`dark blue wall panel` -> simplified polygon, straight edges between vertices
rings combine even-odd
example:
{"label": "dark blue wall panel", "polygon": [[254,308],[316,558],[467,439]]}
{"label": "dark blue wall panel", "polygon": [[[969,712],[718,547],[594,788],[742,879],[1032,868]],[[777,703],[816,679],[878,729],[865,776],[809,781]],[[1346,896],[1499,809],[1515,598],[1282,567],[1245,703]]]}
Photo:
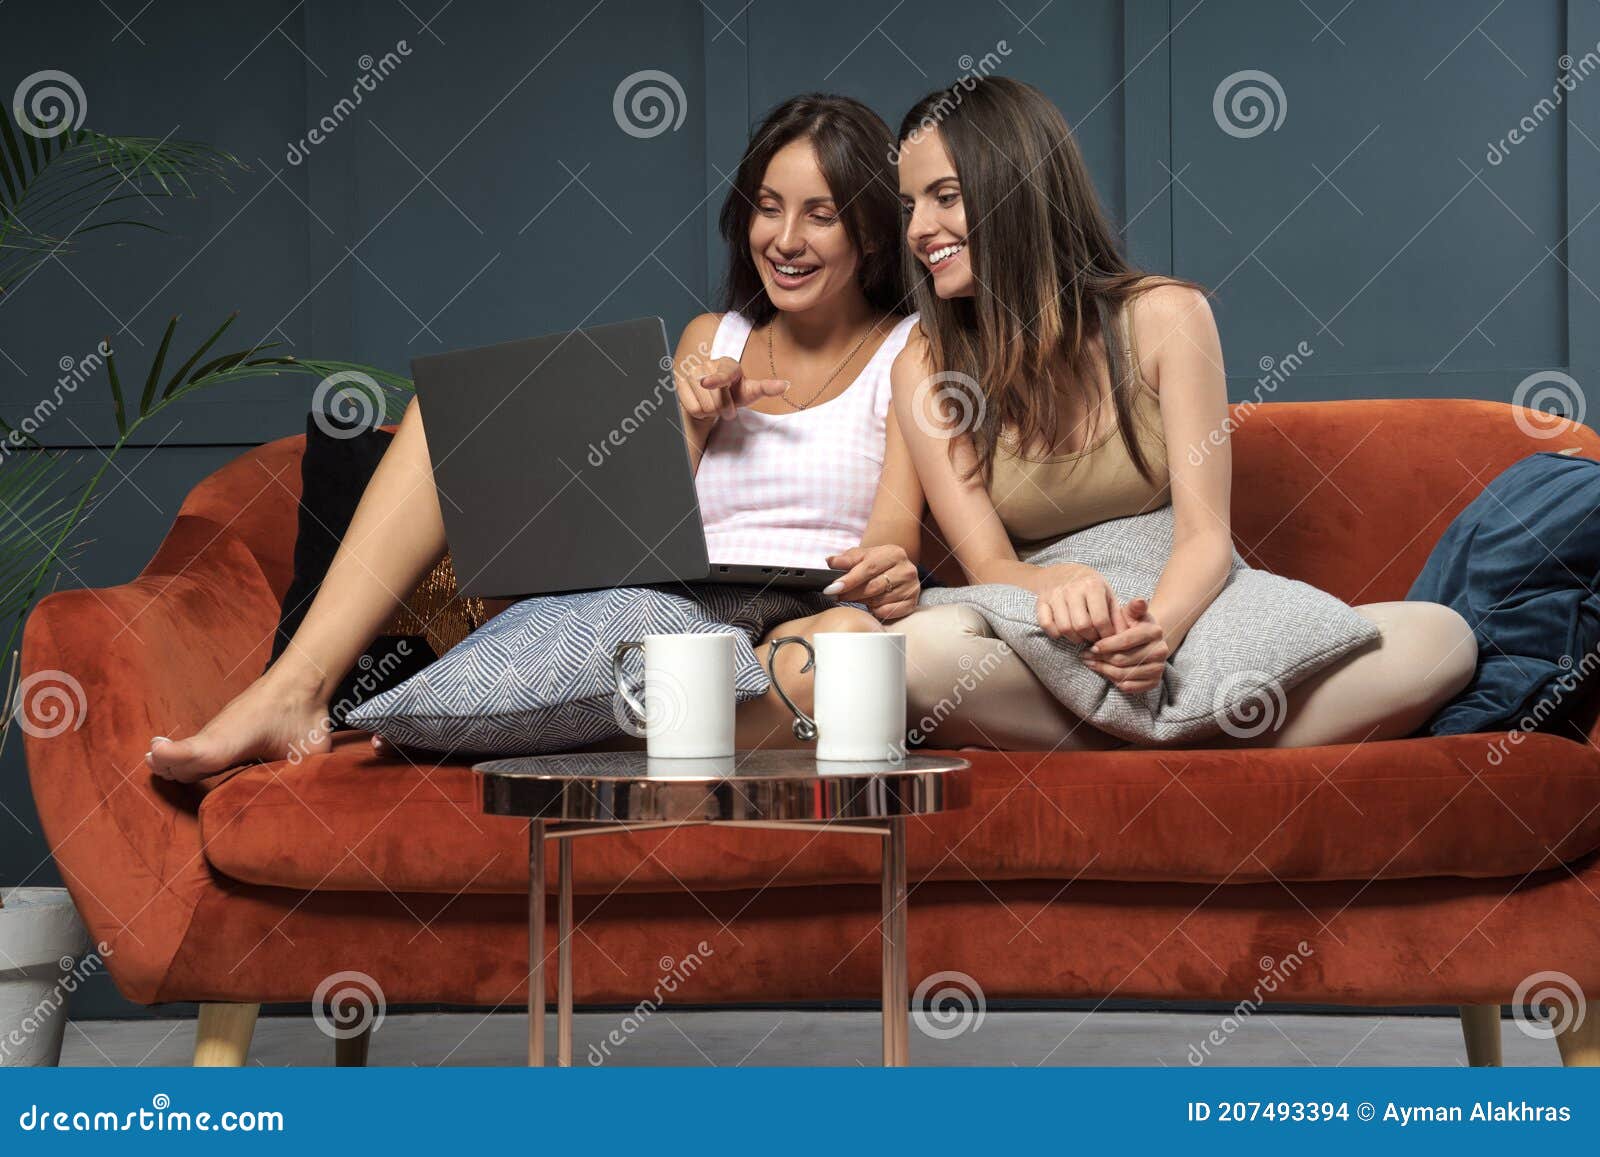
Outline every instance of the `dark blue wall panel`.
{"label": "dark blue wall panel", "polygon": [[[1171,41],[1174,269],[1218,290],[1218,313],[1232,370],[1248,380],[1259,357],[1277,357],[1304,339],[1315,351],[1283,397],[1422,395],[1510,397],[1510,387],[1534,369],[1567,364],[1567,273],[1562,260],[1567,221],[1565,117],[1560,109],[1508,151],[1492,148],[1554,88],[1566,47],[1565,6],[1557,0],[1498,7],[1491,1],[1445,5],[1424,0],[1364,7],[1335,20],[1335,4],[1320,18],[1304,5],[1179,2]],[[1245,97],[1235,117],[1228,98],[1253,87],[1266,102]],[[1269,128],[1249,115],[1268,107]],[[1592,168],[1595,153],[1575,158]]]}

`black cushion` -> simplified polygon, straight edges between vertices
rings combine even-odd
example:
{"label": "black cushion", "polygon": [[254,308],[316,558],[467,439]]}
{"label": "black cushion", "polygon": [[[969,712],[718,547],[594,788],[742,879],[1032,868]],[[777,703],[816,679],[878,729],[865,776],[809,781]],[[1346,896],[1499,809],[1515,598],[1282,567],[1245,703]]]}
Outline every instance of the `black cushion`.
{"label": "black cushion", "polygon": [[[301,463],[301,489],[292,578],[282,602],[272,653],[274,661],[283,653],[314,598],[352,518],[364,490],[393,436],[389,432],[350,424],[331,414],[312,414],[307,418],[305,451]],[[331,698],[329,714],[336,726],[343,726],[346,714],[364,701],[412,676],[438,657],[422,636],[380,635],[341,678]]]}

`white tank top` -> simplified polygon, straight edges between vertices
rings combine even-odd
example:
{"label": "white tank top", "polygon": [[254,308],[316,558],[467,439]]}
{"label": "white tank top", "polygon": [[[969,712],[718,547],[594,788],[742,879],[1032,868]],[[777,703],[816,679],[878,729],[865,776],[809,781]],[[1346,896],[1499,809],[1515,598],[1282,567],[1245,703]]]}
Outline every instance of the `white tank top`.
{"label": "white tank top", "polygon": [[[887,415],[891,399],[890,370],[917,320],[915,313],[899,321],[856,378],[838,397],[804,410],[774,415],[739,407],[734,418],[720,420],[713,429],[695,477],[710,561],[714,563],[763,564],[822,568],[827,557],[859,544],[867,525],[885,459]],[[747,317],[732,310],[723,316],[712,343],[711,357],[739,360],[754,326]]]}

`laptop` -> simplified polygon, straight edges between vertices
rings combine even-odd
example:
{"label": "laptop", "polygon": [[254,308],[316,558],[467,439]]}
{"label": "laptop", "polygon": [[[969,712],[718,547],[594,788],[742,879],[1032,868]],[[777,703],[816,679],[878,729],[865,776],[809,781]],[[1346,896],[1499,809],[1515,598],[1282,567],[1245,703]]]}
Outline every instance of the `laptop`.
{"label": "laptop", "polygon": [[681,581],[822,589],[844,572],[826,568],[721,563],[710,560],[671,370],[671,353],[662,319],[645,318],[568,332],[415,358],[411,366],[458,588],[467,595],[501,598]]}

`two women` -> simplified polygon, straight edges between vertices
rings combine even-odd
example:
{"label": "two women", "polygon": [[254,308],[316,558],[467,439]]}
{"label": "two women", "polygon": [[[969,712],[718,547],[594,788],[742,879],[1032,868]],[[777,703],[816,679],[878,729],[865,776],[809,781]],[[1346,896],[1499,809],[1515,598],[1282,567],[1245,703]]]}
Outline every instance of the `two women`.
{"label": "two women", "polygon": [[[1225,448],[1193,466],[1183,450],[1221,427],[1227,412],[1219,340],[1204,296],[1186,283],[1146,277],[1126,265],[1062,116],[1031,87],[991,77],[930,95],[907,115],[897,145],[866,107],[842,98],[801,97],[778,108],[753,136],[721,218],[730,251],[727,312],[691,321],[678,347],[678,385],[713,561],[746,557],[849,568],[830,593],[868,608],[838,607],[773,631],[906,630],[913,711],[947,693],[956,673],[983,661],[992,672],[930,738],[938,746],[1113,747],[1121,742],[1082,725],[962,607],[915,612],[923,492],[969,581],[1011,583],[1035,591],[1044,632],[1092,646],[1091,667],[1129,693],[1150,689],[1227,574],[1230,465]],[[420,415],[413,405],[368,490],[318,597],[283,659],[190,741],[155,740],[149,762],[158,775],[194,781],[247,758],[277,758],[323,717],[329,688],[444,547]],[[1449,609],[1401,602],[1356,608],[1379,625],[1384,638],[1291,691],[1286,724],[1256,741],[1295,746],[1409,734],[1468,680],[1476,658],[1470,630]],[[1017,551],[1099,521],[1170,503],[1177,521],[1174,549],[1153,598],[1122,603],[1099,575],[1085,567],[1038,568],[1019,561]],[[925,384],[943,374],[972,382],[976,427],[952,428],[925,411]],[[771,694],[740,709],[740,746],[788,743],[787,714]],[[902,318],[901,261],[921,315]],[[898,187],[904,237],[891,219]]]}

